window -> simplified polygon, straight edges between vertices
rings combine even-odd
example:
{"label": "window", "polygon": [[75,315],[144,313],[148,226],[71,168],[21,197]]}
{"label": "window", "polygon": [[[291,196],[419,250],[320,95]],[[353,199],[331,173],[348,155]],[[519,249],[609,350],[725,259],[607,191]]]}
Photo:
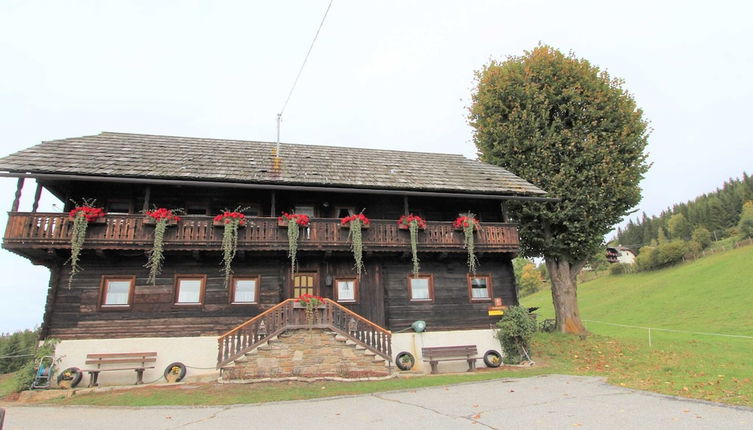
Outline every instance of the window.
{"label": "window", "polygon": [[355,214],[355,208],[353,207],[345,207],[337,206],[335,209],[336,214],[336,218],[340,218],[341,219]]}
{"label": "window", "polygon": [[468,280],[469,296],[471,301],[490,301],[492,298],[492,292],[491,275],[474,275],[476,276],[469,275]]}
{"label": "window", "polygon": [[199,305],[203,304],[205,285],[206,279],[206,275],[178,275],[176,278],[175,304],[182,305]]}
{"label": "window", "polygon": [[185,208],[186,215],[209,215],[209,206],[207,202],[201,202],[193,201],[186,203]]}
{"label": "window", "polygon": [[340,279],[335,279],[335,297],[336,301],[341,302],[349,302],[353,303],[357,302],[358,298],[358,282],[356,278],[342,278]]}
{"label": "window", "polygon": [[131,213],[131,201],[127,200],[108,200],[107,209],[107,213],[114,214],[127,214]]}
{"label": "window", "polygon": [[100,300],[100,308],[109,308],[118,309],[130,308],[133,298],[133,294],[135,281],[135,277],[112,277],[104,276],[102,280]]}
{"label": "window", "polygon": [[433,275],[419,275],[417,276],[411,276],[408,278],[409,286],[409,297],[411,301],[433,301],[434,297]]}
{"label": "window", "polygon": [[315,218],[315,209],[313,205],[296,205],[294,208],[294,213],[297,214],[303,214],[307,215],[311,218]]}
{"label": "window", "polygon": [[258,303],[260,283],[260,277],[243,277],[239,276],[237,277],[233,277],[231,285],[231,303],[236,304],[243,304]]}

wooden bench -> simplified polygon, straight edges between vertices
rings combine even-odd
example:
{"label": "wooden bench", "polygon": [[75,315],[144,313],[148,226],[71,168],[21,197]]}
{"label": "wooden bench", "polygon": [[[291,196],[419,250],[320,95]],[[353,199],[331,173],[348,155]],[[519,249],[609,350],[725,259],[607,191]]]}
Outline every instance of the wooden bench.
{"label": "wooden bench", "polygon": [[477,359],[479,359],[476,345],[461,345],[457,346],[429,347],[422,348],[423,361],[429,361],[431,368],[431,373],[434,374],[438,373],[437,368],[439,361],[452,361],[465,360],[468,362],[469,372],[475,370],[475,363]]}
{"label": "wooden bench", "polygon": [[[137,352],[135,353],[120,353],[98,354],[87,354],[86,361],[86,365],[96,365],[96,368],[84,369],[83,371],[88,372],[90,377],[89,387],[98,386],[98,377],[100,372],[109,371],[134,370],[137,376],[136,384],[143,384],[143,374],[146,369],[154,368],[155,366],[147,366],[147,364],[156,362],[157,352]],[[118,367],[103,367],[103,366],[115,365]]]}

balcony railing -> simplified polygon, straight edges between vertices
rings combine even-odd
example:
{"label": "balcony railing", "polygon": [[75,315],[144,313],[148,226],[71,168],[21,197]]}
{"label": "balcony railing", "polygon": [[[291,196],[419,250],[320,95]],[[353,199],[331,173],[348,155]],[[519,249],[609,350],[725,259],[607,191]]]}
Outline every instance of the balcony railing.
{"label": "balcony railing", "polygon": [[[3,247],[15,250],[69,248],[72,224],[67,214],[53,213],[30,213],[10,212]],[[148,249],[152,246],[154,226],[146,222],[144,215],[120,215],[108,214],[101,223],[89,223],[84,248],[93,249]],[[165,250],[221,250],[223,227],[214,226],[212,216],[185,216],[174,226],[168,227],[165,237]],[[278,226],[276,218],[249,217],[247,226],[239,229],[238,249],[249,251],[277,250],[286,251],[288,247],[287,229]],[[309,228],[302,228],[299,240],[299,251],[314,250],[330,251],[349,250],[349,228],[342,228],[338,219],[325,219],[313,218]],[[366,251],[404,251],[410,248],[409,232],[399,229],[395,220],[371,220],[370,228],[363,231],[363,243]],[[463,233],[453,228],[451,222],[429,221],[427,228],[418,234],[418,248],[423,251],[458,252],[463,250]],[[482,229],[476,233],[476,250],[482,252],[515,252],[520,248],[516,225],[503,223],[482,223]]]}

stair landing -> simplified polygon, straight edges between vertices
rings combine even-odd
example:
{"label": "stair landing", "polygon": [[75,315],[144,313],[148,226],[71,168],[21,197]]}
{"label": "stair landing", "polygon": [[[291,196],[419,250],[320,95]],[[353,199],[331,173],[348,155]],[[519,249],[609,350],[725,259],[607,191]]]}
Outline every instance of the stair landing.
{"label": "stair landing", "polygon": [[329,330],[317,328],[313,329],[295,329],[289,330],[250,351],[230,365],[222,368],[222,380],[244,380],[266,378],[302,377],[309,378],[325,377],[348,378],[383,377],[391,375],[391,369],[388,362],[373,352],[358,346],[344,337]]}

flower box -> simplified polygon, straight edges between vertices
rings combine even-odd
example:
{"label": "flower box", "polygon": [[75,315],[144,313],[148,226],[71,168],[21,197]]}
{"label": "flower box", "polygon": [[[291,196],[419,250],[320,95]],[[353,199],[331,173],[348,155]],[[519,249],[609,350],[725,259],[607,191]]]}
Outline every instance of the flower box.
{"label": "flower box", "polygon": [[[398,229],[401,230],[409,230],[410,226],[405,224],[398,224]],[[418,228],[420,230],[426,230],[426,228],[425,226],[423,227],[419,225]]]}
{"label": "flower box", "polygon": [[[156,225],[157,221],[155,218],[147,216],[148,217],[144,217],[143,222],[144,225]],[[168,226],[175,226],[178,224],[178,220],[171,219],[165,224]]]}
{"label": "flower box", "polygon": [[[350,228],[350,223],[344,224],[340,223],[340,228]],[[370,224],[363,224],[362,222],[361,228],[364,229],[368,229],[370,228]]]}
{"label": "flower box", "polygon": [[[216,227],[224,227],[226,224],[224,220],[225,219],[221,220],[214,220],[212,225]],[[245,227],[246,225],[245,219],[239,223],[239,227]]]}
{"label": "flower box", "polygon": [[[105,217],[99,217],[99,218],[89,221],[88,220],[88,224],[106,224],[106,220]],[[68,221],[73,222],[75,219],[75,217],[68,216]]]}

